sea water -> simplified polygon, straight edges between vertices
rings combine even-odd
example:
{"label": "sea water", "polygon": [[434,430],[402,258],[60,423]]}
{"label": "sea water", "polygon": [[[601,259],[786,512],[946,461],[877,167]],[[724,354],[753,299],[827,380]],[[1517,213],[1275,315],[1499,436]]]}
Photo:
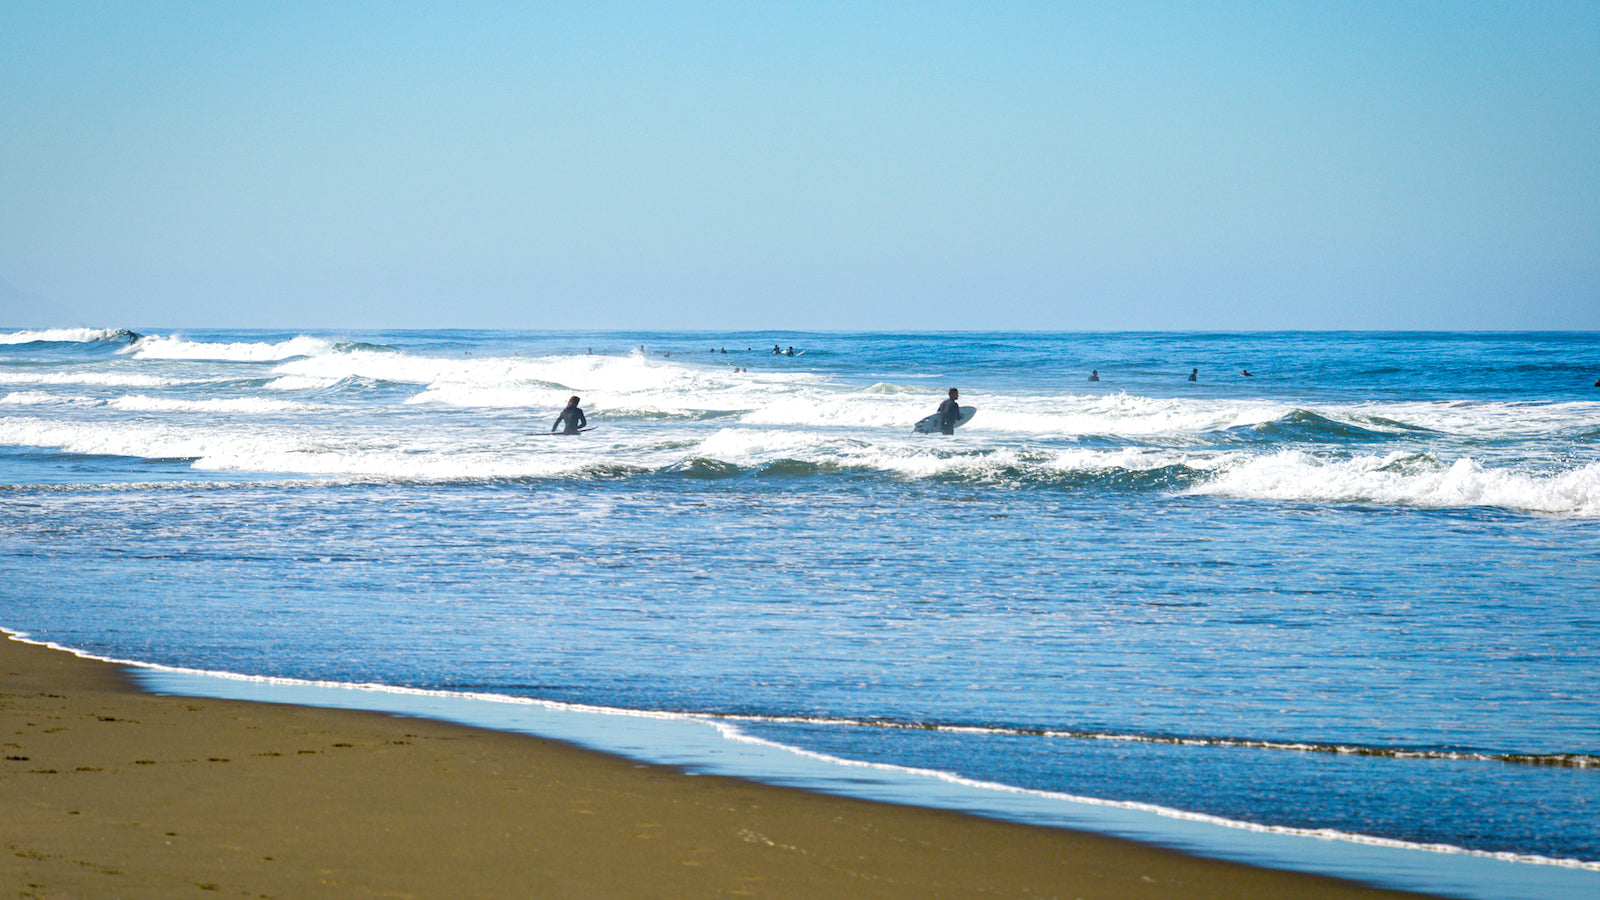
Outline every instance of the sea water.
{"label": "sea water", "polygon": [[[991,794],[967,806],[1026,820],[1055,822],[1038,798],[1068,797],[1267,832],[1320,835],[1339,846],[1432,847],[1433,867],[1466,866],[1447,887],[1373,874],[1376,880],[1466,895],[1508,896],[1464,861],[1498,859],[1536,896],[1600,894],[1600,386],[1600,334],[951,334],[512,332],[257,332],[60,329],[0,332],[0,626],[104,657],[268,679],[389,686],[434,697],[483,698],[640,712],[712,726],[697,749],[660,752],[686,768],[730,741],[824,761],[840,774],[788,778],[770,752],[737,773],[851,793],[850,762],[935,776]],[[910,432],[953,386],[978,415],[951,437]],[[579,437],[548,435],[558,411],[576,393],[593,428]],[[1225,855],[1228,839],[1167,841]],[[1299,866],[1360,876],[1365,862]],[[643,758],[661,738],[627,743]]]}

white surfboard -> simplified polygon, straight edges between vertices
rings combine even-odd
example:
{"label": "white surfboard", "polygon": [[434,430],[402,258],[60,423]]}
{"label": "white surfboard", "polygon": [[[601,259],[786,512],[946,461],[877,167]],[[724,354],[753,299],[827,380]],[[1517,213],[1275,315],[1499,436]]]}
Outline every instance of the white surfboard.
{"label": "white surfboard", "polygon": [[[940,417],[937,412],[917,422],[914,428],[914,433],[925,434],[941,433]],[[976,411],[976,407],[966,406],[958,406],[959,416],[955,421],[953,427],[958,427],[971,420]]]}

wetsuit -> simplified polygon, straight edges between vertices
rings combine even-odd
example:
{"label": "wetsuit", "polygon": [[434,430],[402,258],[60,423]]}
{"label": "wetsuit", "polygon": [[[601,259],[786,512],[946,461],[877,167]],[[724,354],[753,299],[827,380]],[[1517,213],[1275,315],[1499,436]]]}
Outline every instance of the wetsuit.
{"label": "wetsuit", "polygon": [[960,416],[958,400],[947,398],[941,404],[937,410],[942,434],[953,435],[955,424]]}
{"label": "wetsuit", "polygon": [[552,429],[554,433],[556,426],[566,425],[563,434],[577,434],[581,428],[586,427],[586,418],[581,408],[574,406],[568,406],[561,413]]}

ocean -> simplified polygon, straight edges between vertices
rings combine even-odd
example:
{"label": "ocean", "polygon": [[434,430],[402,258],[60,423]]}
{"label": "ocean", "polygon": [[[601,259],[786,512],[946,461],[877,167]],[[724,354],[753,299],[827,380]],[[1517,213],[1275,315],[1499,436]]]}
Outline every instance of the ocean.
{"label": "ocean", "polygon": [[[567,724],[507,724],[674,765],[1073,827],[1097,827],[1192,850],[1461,896],[1600,897],[1600,333],[822,333],[139,330],[10,330],[0,344],[0,627],[92,655],[146,664],[153,689],[289,695],[358,684],[361,704],[427,699],[431,715],[495,704]],[[977,414],[952,436],[911,433],[953,386]],[[698,737],[605,737],[584,715],[691,728]],[[548,434],[568,396],[579,395],[591,429],[575,437]]]}

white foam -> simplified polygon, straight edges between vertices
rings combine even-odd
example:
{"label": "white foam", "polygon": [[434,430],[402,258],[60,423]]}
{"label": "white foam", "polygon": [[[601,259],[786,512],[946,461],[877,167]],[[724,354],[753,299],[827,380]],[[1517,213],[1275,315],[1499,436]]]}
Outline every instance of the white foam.
{"label": "white foam", "polygon": [[65,423],[40,418],[0,417],[0,445],[34,446],[90,455],[108,455],[152,459],[188,459],[196,471],[249,472],[427,481],[556,477],[582,472],[587,467],[603,461],[605,445],[561,446],[532,443],[512,447],[462,443],[462,434],[418,434],[396,433],[357,440],[330,428],[268,426],[236,423],[221,425],[208,421]]}
{"label": "white foam", "polygon": [[723,428],[694,446],[692,454],[749,469],[782,460],[884,472],[907,478],[959,477],[978,479],[1065,475],[1073,473],[1145,472],[1180,466],[1196,470],[1218,469],[1241,457],[1237,452],[1166,450],[1135,448],[1104,449],[1064,448],[1045,450],[1006,446],[988,446],[976,452],[964,447],[958,448],[935,438],[900,436],[888,441],[841,432],[807,432],[776,428]]}
{"label": "white foam", "polygon": [[70,423],[26,417],[0,417],[0,444],[41,447],[92,455],[112,455],[159,459],[201,457],[223,444],[242,440],[215,429],[197,430],[150,424],[128,423]]}
{"label": "white foam", "polygon": [[1324,415],[1372,429],[1375,419],[1457,436],[1479,438],[1535,437],[1600,430],[1600,403],[1586,401],[1556,403],[1482,402],[1374,403],[1339,409]]}
{"label": "white foam", "polygon": [[[1136,437],[1190,435],[1274,421],[1293,411],[1291,406],[1264,402],[1195,402],[1120,394],[1105,396],[1024,397],[997,395],[985,398],[972,422],[961,429],[963,433],[1009,433],[1041,437],[1116,436]],[[762,398],[766,401],[743,416],[741,421],[754,425],[804,427],[873,427],[905,429],[935,411],[937,394],[904,390],[879,391],[874,388],[848,393],[815,389]]]}
{"label": "white foam", "polygon": [[1025,399],[1012,403],[1001,402],[983,407],[968,429],[981,424],[985,428],[1047,436],[1114,436],[1141,437],[1168,435],[1194,435],[1275,421],[1292,412],[1292,406],[1264,401],[1200,401],[1146,397],[1121,393],[1116,395]]}
{"label": "white foam", "polygon": [[1195,470],[1215,470],[1243,458],[1243,454],[1236,452],[1195,452],[1175,450],[1132,448],[1108,449],[1087,449],[1074,448],[1054,451],[1044,467],[1061,472],[1146,472],[1175,467],[1182,467]]}
{"label": "white foam", "polygon": [[[436,360],[418,365],[411,357],[386,371],[363,368],[349,373],[398,380],[426,382],[427,387],[408,402],[467,408],[560,408],[573,393],[585,397],[585,409],[604,409],[627,415],[698,418],[706,414],[760,409],[773,398],[788,395],[817,378],[743,374],[668,361],[634,357],[585,356],[467,360]],[[294,372],[304,372],[311,367],[303,363],[293,366]]]}
{"label": "white foam", "polygon": [[67,328],[22,331],[7,333],[0,333],[0,345],[38,342],[89,343],[110,340],[125,332],[114,329]]}
{"label": "white foam", "polygon": [[291,391],[322,390],[336,385],[343,379],[336,377],[323,377],[296,375],[278,377],[263,385],[265,390]]}
{"label": "white foam", "polygon": [[22,392],[12,392],[0,398],[0,404],[7,405],[39,405],[60,402],[64,399],[50,393],[35,391],[24,391]]}
{"label": "white foam", "polygon": [[334,345],[327,340],[303,335],[286,341],[274,343],[250,342],[223,343],[193,342],[177,337],[145,336],[123,351],[137,359],[150,360],[204,360],[250,362],[270,362],[296,357],[315,356],[331,352]]}
{"label": "white foam", "polygon": [[115,399],[109,402],[110,407],[126,411],[151,412],[264,413],[315,411],[332,408],[315,404],[250,397],[193,400],[135,395]]}
{"label": "white foam", "polygon": [[1555,472],[1532,472],[1503,468],[1487,468],[1472,458],[1462,458],[1446,464],[1430,456],[1398,452],[1342,458],[1326,458],[1298,450],[1286,450],[1264,456],[1244,457],[1204,484],[1191,488],[1188,493],[1262,500],[1310,502],[1365,502],[1424,508],[1498,507],[1512,510],[1587,517],[1600,516],[1600,462]]}
{"label": "white foam", "polygon": [[511,364],[494,359],[430,357],[362,349],[286,360],[272,370],[278,378],[292,377],[310,379],[330,384],[352,377],[368,378],[373,380],[424,385],[437,380],[461,377],[461,373],[491,369],[503,372]]}
{"label": "white foam", "polygon": [[844,394],[809,390],[802,392],[768,393],[763,397],[748,396],[744,398],[748,411],[740,418],[745,424],[766,426],[901,428],[909,429],[912,424],[932,411],[925,399],[909,398],[903,395],[854,393]]}
{"label": "white foam", "polygon": [[595,460],[571,455],[548,454],[519,456],[496,451],[435,453],[414,449],[340,452],[337,448],[284,448],[254,444],[234,444],[198,458],[193,465],[198,470],[272,472],[414,481],[445,481],[558,477],[581,472]]}
{"label": "white foam", "polygon": [[183,385],[191,381],[144,374],[120,372],[56,371],[23,370],[19,371],[0,369],[0,384],[59,385],[75,385],[121,387],[157,387]]}
{"label": "white foam", "polygon": [[630,357],[576,356],[536,357],[443,357],[356,350],[285,361],[274,369],[273,389],[288,390],[328,387],[350,378],[425,386],[408,402],[472,408],[497,408],[562,405],[573,392],[600,395],[613,405],[621,398],[644,392],[673,392],[692,396],[700,391],[695,371],[687,367]]}

